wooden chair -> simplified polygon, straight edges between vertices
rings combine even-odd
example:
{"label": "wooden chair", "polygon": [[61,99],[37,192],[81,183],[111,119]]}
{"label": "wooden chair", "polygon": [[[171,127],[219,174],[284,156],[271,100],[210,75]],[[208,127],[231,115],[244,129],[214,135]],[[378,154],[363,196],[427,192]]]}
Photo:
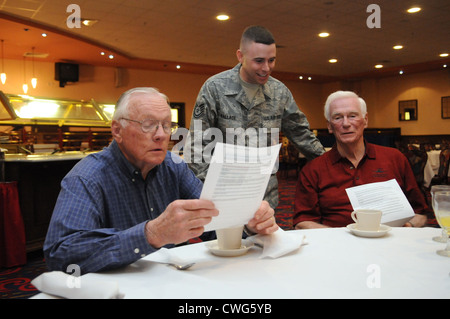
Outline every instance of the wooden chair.
{"label": "wooden chair", "polygon": [[281,148],[279,157],[280,163],[279,169],[281,178],[285,178],[289,177],[289,171],[294,170],[297,176],[299,169],[299,152],[296,147],[288,142],[287,138],[283,138],[283,142]]}
{"label": "wooden chair", "polygon": [[431,181],[430,186],[432,185],[449,184],[449,180],[448,176],[450,161],[450,147],[447,147],[440,152],[439,160],[440,162],[438,172],[438,174],[433,177]]}
{"label": "wooden chair", "polygon": [[407,158],[409,161],[419,188],[423,189],[424,185],[424,171],[428,158],[426,151],[424,151],[417,149],[409,149],[404,153]]}

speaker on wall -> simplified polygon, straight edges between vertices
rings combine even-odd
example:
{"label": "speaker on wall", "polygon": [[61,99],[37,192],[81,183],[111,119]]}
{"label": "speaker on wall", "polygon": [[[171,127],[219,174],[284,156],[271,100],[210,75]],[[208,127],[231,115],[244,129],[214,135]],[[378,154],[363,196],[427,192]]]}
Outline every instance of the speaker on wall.
{"label": "speaker on wall", "polygon": [[67,82],[78,82],[79,78],[79,66],[78,64],[68,63],[59,62],[55,63],[55,80],[60,82],[60,87],[64,87]]}

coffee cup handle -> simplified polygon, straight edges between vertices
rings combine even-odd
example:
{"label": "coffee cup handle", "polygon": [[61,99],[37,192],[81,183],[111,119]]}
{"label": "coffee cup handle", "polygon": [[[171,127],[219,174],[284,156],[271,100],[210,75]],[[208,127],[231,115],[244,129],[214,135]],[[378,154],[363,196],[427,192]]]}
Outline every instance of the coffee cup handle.
{"label": "coffee cup handle", "polygon": [[353,219],[356,224],[357,222],[356,215],[356,211],[353,211],[351,214],[351,218]]}

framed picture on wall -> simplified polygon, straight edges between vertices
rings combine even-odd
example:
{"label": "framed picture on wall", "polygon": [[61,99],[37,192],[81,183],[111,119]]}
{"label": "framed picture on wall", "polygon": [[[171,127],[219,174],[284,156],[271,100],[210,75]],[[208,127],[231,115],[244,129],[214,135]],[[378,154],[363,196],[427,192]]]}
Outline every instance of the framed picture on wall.
{"label": "framed picture on wall", "polygon": [[418,101],[416,100],[402,100],[404,101],[399,101],[399,121],[408,121],[417,120],[418,116]]}
{"label": "framed picture on wall", "polygon": [[441,97],[441,115],[442,119],[450,119],[450,96],[444,96],[446,97]]}

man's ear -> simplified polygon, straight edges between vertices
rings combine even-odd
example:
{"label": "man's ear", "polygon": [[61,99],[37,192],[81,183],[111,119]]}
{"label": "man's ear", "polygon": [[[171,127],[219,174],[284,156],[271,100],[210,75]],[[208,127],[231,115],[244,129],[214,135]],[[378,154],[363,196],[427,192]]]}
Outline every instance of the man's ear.
{"label": "man's ear", "polygon": [[331,125],[329,121],[327,121],[327,125],[329,133],[332,134],[333,134],[333,130]]}
{"label": "man's ear", "polygon": [[119,121],[115,120],[113,120],[111,126],[111,130],[112,136],[119,144],[122,140],[122,127]]}
{"label": "man's ear", "polygon": [[241,50],[239,48],[236,52],[236,55],[238,60],[242,65],[243,55],[243,54]]}

